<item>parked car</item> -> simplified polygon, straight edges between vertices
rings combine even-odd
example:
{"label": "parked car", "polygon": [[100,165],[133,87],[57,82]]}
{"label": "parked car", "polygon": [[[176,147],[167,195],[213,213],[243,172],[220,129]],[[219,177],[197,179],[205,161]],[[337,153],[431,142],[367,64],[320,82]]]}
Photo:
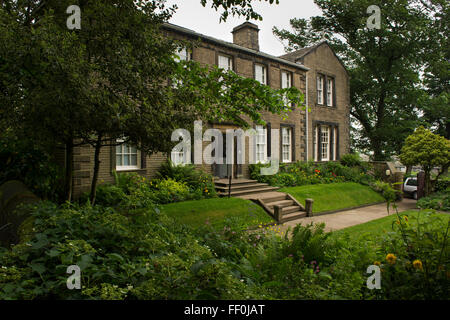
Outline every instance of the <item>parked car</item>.
{"label": "parked car", "polygon": [[412,196],[413,199],[417,200],[417,190],[418,182],[416,177],[410,177],[406,179],[404,183],[403,188],[404,193],[408,194],[408,195]]}

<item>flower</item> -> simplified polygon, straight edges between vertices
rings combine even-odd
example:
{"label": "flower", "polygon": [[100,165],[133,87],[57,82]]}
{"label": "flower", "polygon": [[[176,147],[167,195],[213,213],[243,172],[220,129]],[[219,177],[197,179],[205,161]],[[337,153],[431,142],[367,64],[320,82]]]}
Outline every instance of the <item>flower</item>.
{"label": "flower", "polygon": [[395,264],[397,258],[394,254],[390,253],[388,255],[387,253],[386,259],[388,263],[392,265]]}
{"label": "flower", "polygon": [[417,269],[422,270],[423,268],[422,263],[421,261],[417,259],[418,260],[413,261],[413,265],[415,269]]}
{"label": "flower", "polygon": [[374,263],[372,264],[379,266],[381,265],[381,262],[379,261],[374,261]]}

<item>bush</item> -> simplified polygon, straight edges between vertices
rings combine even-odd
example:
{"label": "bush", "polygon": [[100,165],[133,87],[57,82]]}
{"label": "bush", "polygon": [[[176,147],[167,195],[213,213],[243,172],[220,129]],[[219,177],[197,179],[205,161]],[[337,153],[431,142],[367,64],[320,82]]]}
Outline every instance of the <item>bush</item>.
{"label": "bush", "polygon": [[446,176],[443,177],[435,182],[434,188],[435,192],[449,192],[450,186],[450,177]]}
{"label": "bush", "polygon": [[420,198],[417,202],[417,207],[421,209],[432,209],[437,210],[450,211],[450,193],[446,192],[440,192],[431,195],[427,197]]}
{"label": "bush", "polygon": [[18,180],[22,182],[35,194],[41,198],[57,201],[62,198],[62,172],[61,168],[54,164],[51,154],[46,150],[24,139],[20,139],[9,135],[5,135],[0,138],[0,185],[10,180]]}
{"label": "bush", "polygon": [[[208,248],[198,243],[187,230],[151,208],[121,212],[111,208],[71,205],[58,206],[52,203],[46,202],[34,207],[33,212],[35,233],[29,241],[15,246],[10,250],[0,249],[0,299],[165,299],[253,299],[257,296],[243,284],[230,270],[230,265],[217,259]],[[66,286],[68,275],[66,271],[69,265],[78,265],[81,269],[82,290],[68,290]]]}
{"label": "bush", "polygon": [[170,178],[163,180],[153,180],[150,184],[153,191],[153,195],[155,200],[158,204],[165,204],[175,202],[183,201],[192,199],[191,195],[190,190],[186,183],[176,181]]}
{"label": "bush", "polygon": [[172,161],[169,160],[163,164],[162,164],[157,173],[158,179],[167,179],[169,178],[181,182],[185,183],[190,188],[192,193],[196,194],[195,199],[207,198],[211,198],[217,196],[213,179],[211,175],[201,170],[196,169],[194,165],[174,165]]}
{"label": "bush", "polygon": [[422,213],[415,217],[402,216],[398,215],[397,220],[393,225],[394,232],[390,233],[383,239],[377,260],[382,272],[382,289],[378,294],[384,299],[391,299],[400,300],[407,299],[446,300],[450,298],[448,289],[450,284],[450,272],[449,268],[450,256],[450,248],[448,242],[448,231],[450,224],[450,220],[431,215],[432,211]]}
{"label": "bush", "polygon": [[360,167],[362,164],[362,160],[359,155],[360,154],[355,153],[353,154],[345,154],[341,156],[339,161],[343,166],[352,167]]}

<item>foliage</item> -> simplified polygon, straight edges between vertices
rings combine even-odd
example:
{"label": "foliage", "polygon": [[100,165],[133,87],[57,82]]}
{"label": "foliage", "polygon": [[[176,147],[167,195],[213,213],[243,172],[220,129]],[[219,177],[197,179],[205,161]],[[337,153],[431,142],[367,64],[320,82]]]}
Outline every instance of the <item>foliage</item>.
{"label": "foliage", "polygon": [[9,180],[20,180],[35,194],[43,199],[59,200],[62,195],[59,191],[61,190],[60,186],[62,173],[60,168],[54,162],[52,156],[49,151],[41,147],[26,140],[6,134],[0,137],[0,185]]}
{"label": "foliage", "polygon": [[155,201],[160,204],[163,204],[188,200],[190,193],[189,188],[186,183],[177,181],[169,178],[162,180],[154,180],[149,184],[154,191]]}
{"label": "foliage", "polygon": [[410,217],[397,213],[397,220],[393,225],[394,232],[390,234],[382,241],[377,260],[381,262],[382,278],[382,288],[379,294],[385,299],[449,299],[448,287],[450,283],[450,262],[449,235],[450,219],[432,215],[432,211],[426,211],[416,216]]}
{"label": "foliage", "polygon": [[352,154],[345,154],[340,157],[339,162],[344,166],[350,167],[361,166],[362,164],[362,160],[358,153],[354,153]]}
{"label": "foliage", "polygon": [[450,188],[450,178],[449,176],[445,176],[435,181],[434,186],[434,190],[437,192],[442,192],[446,191],[449,192]]}
{"label": "foliage", "polygon": [[170,178],[180,182],[184,182],[190,188],[195,192],[200,193],[204,198],[216,197],[217,195],[212,175],[208,174],[202,170],[196,169],[194,165],[180,165],[178,166],[172,163],[173,162],[169,160],[163,164],[162,164],[157,173],[157,176],[162,179]]}
{"label": "foliage", "polygon": [[[182,227],[150,208],[120,212],[110,208],[69,205],[59,207],[51,203],[44,203],[35,207],[33,215],[35,234],[29,241],[15,246],[10,250],[0,252],[0,299],[7,299],[163,299],[223,299],[255,297],[238,279],[231,274],[225,263],[215,258],[208,248],[201,245]],[[68,290],[66,286],[67,274],[67,266],[77,264],[81,269],[82,290]]]}
{"label": "foliage", "polygon": [[417,207],[423,209],[433,209],[437,210],[450,211],[450,191],[445,191],[447,192],[440,192],[434,193],[427,197],[420,198],[417,202]]}
{"label": "foliage", "polygon": [[319,163],[298,161],[292,164],[280,164],[279,172],[274,175],[260,175],[260,168],[270,166],[266,164],[254,164],[250,165],[250,177],[260,182],[269,184],[273,186],[286,187],[329,183],[350,182],[356,182],[367,185],[373,182],[374,178],[368,174],[369,166],[362,163],[357,166],[345,166],[337,162],[329,162]]}
{"label": "foliage", "polygon": [[431,190],[430,176],[432,168],[437,166],[442,167],[441,173],[450,165],[450,141],[441,136],[435,134],[421,126],[411,135],[407,138],[401,152],[400,157],[401,162],[405,165],[420,165],[423,169],[425,173],[425,195],[430,194]]}

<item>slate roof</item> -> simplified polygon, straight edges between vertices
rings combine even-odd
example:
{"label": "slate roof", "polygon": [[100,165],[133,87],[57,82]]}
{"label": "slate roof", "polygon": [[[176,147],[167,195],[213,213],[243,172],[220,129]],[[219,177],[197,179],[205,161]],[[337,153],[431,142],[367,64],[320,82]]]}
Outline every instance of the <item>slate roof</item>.
{"label": "slate roof", "polygon": [[200,39],[203,41],[208,42],[219,45],[242,52],[248,54],[253,55],[270,60],[276,62],[291,66],[305,71],[310,69],[300,63],[297,63],[291,60],[280,57],[278,57],[259,51],[254,50],[225,41],[198,33],[190,29],[179,26],[174,24],[168,23],[164,23],[163,26],[164,29],[172,31],[186,35],[190,37]]}

